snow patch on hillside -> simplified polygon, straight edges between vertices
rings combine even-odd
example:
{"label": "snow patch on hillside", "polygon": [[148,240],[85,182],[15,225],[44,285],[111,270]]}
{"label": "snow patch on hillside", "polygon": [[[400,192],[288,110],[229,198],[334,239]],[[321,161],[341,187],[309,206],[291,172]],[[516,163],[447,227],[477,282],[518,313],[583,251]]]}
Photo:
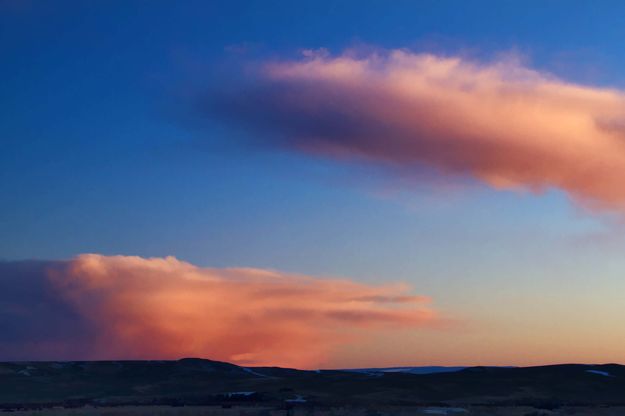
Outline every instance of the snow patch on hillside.
{"label": "snow patch on hillside", "polygon": [[614,377],[609,373],[604,371],[594,370],[586,370],[586,372],[603,376],[610,377]]}

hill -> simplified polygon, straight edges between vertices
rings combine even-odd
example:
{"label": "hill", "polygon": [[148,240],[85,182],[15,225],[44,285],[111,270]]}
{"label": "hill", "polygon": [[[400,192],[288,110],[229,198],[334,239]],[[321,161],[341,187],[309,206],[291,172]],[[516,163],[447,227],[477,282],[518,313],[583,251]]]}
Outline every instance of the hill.
{"label": "hill", "polygon": [[103,361],[81,362],[22,362],[0,363],[0,406],[7,408],[19,405],[51,405],[77,406],[87,404],[106,405],[129,404],[226,404],[241,402],[253,402],[328,405],[404,405],[421,404],[546,405],[616,405],[625,403],[625,367],[617,364],[597,365],[575,364],[512,368],[504,367],[470,367],[447,372],[432,372],[420,375],[418,371],[359,371],[329,370],[309,371],[272,367],[244,367],[222,362],[199,359],[184,359],[176,361]]}

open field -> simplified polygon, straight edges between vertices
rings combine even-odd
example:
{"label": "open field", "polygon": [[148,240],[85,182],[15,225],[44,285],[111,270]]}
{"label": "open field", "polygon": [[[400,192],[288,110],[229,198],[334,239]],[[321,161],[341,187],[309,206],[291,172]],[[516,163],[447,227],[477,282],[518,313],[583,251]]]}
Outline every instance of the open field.
{"label": "open field", "polygon": [[213,406],[188,406],[180,407],[158,406],[119,406],[121,407],[100,408],[88,407],[76,409],[65,409],[61,408],[38,410],[16,411],[10,414],[17,416],[407,416],[430,415],[442,415],[507,416],[554,416],[558,415],[567,416],[618,416],[625,415],[625,407],[618,406],[612,407],[564,407],[552,410],[538,409],[526,406],[493,407],[479,406],[469,406],[461,408],[449,408],[416,406],[412,407],[391,407],[375,408],[342,407],[323,409],[309,408],[305,407],[288,410],[260,406],[224,408]]}

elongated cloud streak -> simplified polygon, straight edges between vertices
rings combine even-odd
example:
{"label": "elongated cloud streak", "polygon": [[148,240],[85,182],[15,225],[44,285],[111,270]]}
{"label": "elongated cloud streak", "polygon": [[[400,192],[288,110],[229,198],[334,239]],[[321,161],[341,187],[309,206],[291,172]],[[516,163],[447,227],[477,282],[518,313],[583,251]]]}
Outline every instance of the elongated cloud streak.
{"label": "elongated cloud streak", "polygon": [[361,57],[345,54],[334,58],[323,53],[311,54],[299,61],[274,62],[265,66],[256,81],[236,91],[229,91],[210,101],[209,108],[264,133],[263,137],[278,144],[329,157],[362,159],[406,172],[426,167],[443,174],[468,175],[498,189],[528,189],[532,191],[554,188],[562,190],[583,204],[598,208],[625,210],[625,92],[575,85],[525,67],[514,61],[502,61],[480,65],[460,58],[392,51],[386,54]]}
{"label": "elongated cloud streak", "polygon": [[347,280],[323,279],[256,269],[217,269],[199,268],[171,257],[149,259],[121,256],[82,255],[70,261],[50,263],[0,264],[0,285],[9,290],[0,292],[0,315],[21,333],[19,339],[12,333],[0,335],[0,359],[108,359],[134,358],[157,359],[196,356],[247,364],[310,367],[323,363],[335,348],[358,339],[358,331],[371,334],[380,329],[435,326],[442,322],[427,305],[428,298],[408,295],[404,285],[372,286]]}

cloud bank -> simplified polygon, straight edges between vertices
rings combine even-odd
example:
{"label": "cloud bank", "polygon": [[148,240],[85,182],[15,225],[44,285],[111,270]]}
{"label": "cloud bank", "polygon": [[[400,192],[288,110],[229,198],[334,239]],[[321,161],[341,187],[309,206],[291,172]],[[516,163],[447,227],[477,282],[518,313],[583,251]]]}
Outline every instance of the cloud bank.
{"label": "cloud bank", "polygon": [[323,364],[336,348],[356,341],[363,332],[372,336],[379,330],[393,328],[416,328],[439,325],[442,321],[428,305],[428,298],[409,295],[405,285],[372,286],[347,280],[314,278],[308,276],[283,274],[274,271],[241,268],[229,269],[200,268],[173,258],[147,258],[88,254],[79,256],[69,261],[49,262],[0,262],[0,360],[55,359],[170,359],[193,356],[253,365],[280,365],[306,368]]}
{"label": "cloud bank", "polygon": [[498,189],[518,189],[538,192],[551,188],[560,189],[577,201],[591,208],[625,210],[625,92],[573,84],[525,67],[515,60],[504,60],[483,64],[456,57],[444,57],[396,50],[362,57],[347,53],[335,57],[323,52],[309,53],[301,60],[273,62],[264,65],[252,81],[212,96],[204,102],[204,110],[249,127],[266,142],[336,159],[363,160],[409,174],[425,168],[443,175],[471,177]]}

